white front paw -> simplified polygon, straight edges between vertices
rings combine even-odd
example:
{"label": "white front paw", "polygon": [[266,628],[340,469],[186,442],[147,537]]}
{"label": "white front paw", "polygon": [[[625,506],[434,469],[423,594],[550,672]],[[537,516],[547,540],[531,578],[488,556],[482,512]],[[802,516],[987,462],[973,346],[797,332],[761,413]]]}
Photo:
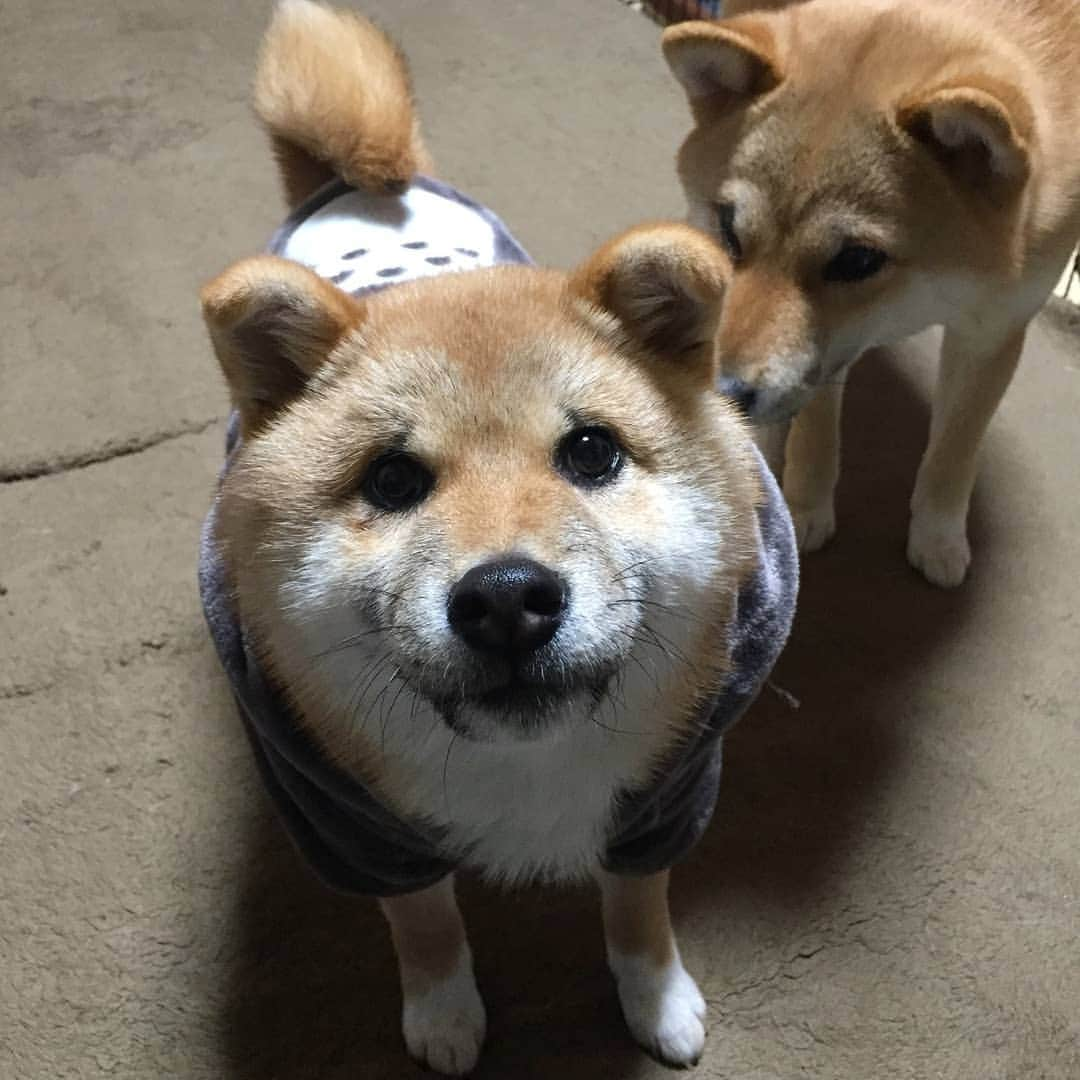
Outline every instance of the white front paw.
{"label": "white front paw", "polygon": [[907,556],[912,566],[921,571],[928,581],[942,587],[955,587],[963,581],[970,565],[971,554],[966,535],[965,515],[949,515],[933,511],[917,510],[913,513],[909,534]]}
{"label": "white front paw", "polygon": [[811,552],[821,549],[836,533],[836,523],[833,501],[830,499],[822,503],[809,507],[790,506],[798,547],[801,552]]}
{"label": "white front paw", "polygon": [[696,1064],[702,1052],[705,1038],[704,1020],[706,1013],[706,1004],[695,982],[683,967],[677,955],[668,965],[659,968],[646,959],[611,953],[608,960],[616,980],[622,1011],[632,1035],[642,1047],[666,1064],[683,1067]]}
{"label": "white front paw", "polygon": [[472,971],[471,958],[467,952],[462,961],[449,977],[420,993],[406,994],[403,1001],[402,1026],[408,1052],[413,1058],[437,1072],[452,1076],[465,1076],[475,1068],[484,1039],[486,1027],[485,1009],[477,989]]}

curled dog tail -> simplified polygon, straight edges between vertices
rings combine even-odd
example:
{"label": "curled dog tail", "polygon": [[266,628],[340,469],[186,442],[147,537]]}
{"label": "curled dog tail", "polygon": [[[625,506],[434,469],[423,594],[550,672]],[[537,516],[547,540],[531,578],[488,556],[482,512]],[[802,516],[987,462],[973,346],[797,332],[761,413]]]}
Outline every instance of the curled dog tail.
{"label": "curled dog tail", "polygon": [[263,40],[254,83],[254,110],[270,134],[290,207],[294,207],[335,175],[368,191],[390,193],[402,190],[416,172],[431,167],[420,137],[409,73],[403,54],[379,29],[358,15],[306,0],[281,0]]}

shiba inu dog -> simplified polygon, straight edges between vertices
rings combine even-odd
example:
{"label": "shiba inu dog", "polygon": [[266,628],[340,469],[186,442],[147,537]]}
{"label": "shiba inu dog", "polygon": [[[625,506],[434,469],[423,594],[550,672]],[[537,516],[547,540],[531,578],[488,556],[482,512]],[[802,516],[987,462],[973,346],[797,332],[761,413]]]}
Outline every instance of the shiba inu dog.
{"label": "shiba inu dog", "polygon": [[1017,366],[1027,325],[1051,291],[1080,233],[1080,95],[1080,6],[1072,0],[826,0],[784,4],[731,0],[728,20],[677,24],[663,33],[664,55],[689,97],[695,123],[677,157],[692,222],[714,232],[736,262],[717,337],[722,386],[763,426],[793,419],[783,485],[803,550],[817,549],[835,533],[833,494],[839,470],[839,419],[844,381],[851,363],[866,349],[941,323],[944,341],[927,448],[914,487],[907,557],[932,583],[951,587],[963,581],[971,561],[966,522],[980,440]]}
{"label": "shiba inu dog", "polygon": [[600,883],[608,957],[631,1033],[662,1060],[688,1065],[703,1048],[705,1003],[680,959],[667,912],[668,869],[701,835],[717,799],[720,736],[757,694],[789,631],[798,573],[794,535],[781,496],[735,409],[715,394],[714,338],[729,260],[710,239],[684,224],[640,226],[612,240],[570,274],[537,269],[491,211],[414,170],[426,158],[413,118],[407,70],[395,48],[364,19],[302,0],[287,0],[277,9],[260,57],[254,101],[276,147],[292,212],[265,255],[239,261],[203,289],[204,316],[234,404],[226,464],[203,537],[199,584],[208,621],[265,782],[295,843],[331,886],[380,898],[400,962],[405,1043],[413,1055],[442,1073],[465,1074],[476,1064],[486,1025],[452,877],[460,865],[501,883],[595,878]]}

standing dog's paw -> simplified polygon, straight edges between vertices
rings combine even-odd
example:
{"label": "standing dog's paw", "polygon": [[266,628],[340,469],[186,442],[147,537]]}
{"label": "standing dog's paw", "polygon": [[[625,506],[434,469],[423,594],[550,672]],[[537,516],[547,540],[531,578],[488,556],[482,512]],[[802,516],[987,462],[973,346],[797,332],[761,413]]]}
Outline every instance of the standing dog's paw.
{"label": "standing dog's paw", "polygon": [[835,511],[833,503],[831,499],[812,507],[789,506],[799,550],[804,553],[818,551],[835,535],[836,529]]}
{"label": "standing dog's paw", "polygon": [[477,989],[470,964],[464,961],[455,972],[443,981],[421,993],[408,994],[403,1002],[402,1027],[408,1052],[415,1060],[437,1072],[452,1076],[466,1076],[475,1068],[485,1036],[486,1018],[484,1006]]}
{"label": "standing dog's paw", "polygon": [[677,956],[667,966],[659,968],[643,958],[613,955],[608,958],[616,981],[623,1014],[633,1037],[644,1049],[664,1063],[678,1067],[688,1067],[697,1063],[704,1047],[706,1004],[693,978],[686,972]]}
{"label": "standing dog's paw", "polygon": [[966,536],[966,523],[964,518],[924,510],[914,512],[911,521],[907,551],[908,562],[925,576],[928,581],[941,587],[955,587],[963,582],[971,562],[971,552]]}

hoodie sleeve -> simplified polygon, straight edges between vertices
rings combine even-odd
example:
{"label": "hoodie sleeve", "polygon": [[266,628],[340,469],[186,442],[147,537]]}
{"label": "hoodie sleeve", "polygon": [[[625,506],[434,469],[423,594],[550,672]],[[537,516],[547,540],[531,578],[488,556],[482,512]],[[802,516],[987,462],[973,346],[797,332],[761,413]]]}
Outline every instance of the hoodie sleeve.
{"label": "hoodie sleeve", "polygon": [[721,736],[752,704],[772,669],[788,637],[795,610],[799,574],[798,553],[791,519],[776,481],[759,453],[764,499],[757,511],[758,567],[739,592],[729,643],[731,666],[723,686],[703,710],[704,723],[699,733],[683,746],[650,787],[623,795],[604,860],[605,868],[615,873],[650,874],[675,864],[700,839],[715,809],[721,770]]}
{"label": "hoodie sleeve", "polygon": [[[335,766],[297,723],[284,700],[264,678],[234,611],[231,589],[215,535],[216,499],[203,527],[199,563],[199,587],[205,615],[220,662],[228,678],[263,781],[293,843],[329,887],[351,894],[390,896],[430,886],[455,868],[442,854],[438,835],[416,823],[404,821],[384,805],[361,783]],[[226,471],[239,444],[236,414],[229,419]]]}

